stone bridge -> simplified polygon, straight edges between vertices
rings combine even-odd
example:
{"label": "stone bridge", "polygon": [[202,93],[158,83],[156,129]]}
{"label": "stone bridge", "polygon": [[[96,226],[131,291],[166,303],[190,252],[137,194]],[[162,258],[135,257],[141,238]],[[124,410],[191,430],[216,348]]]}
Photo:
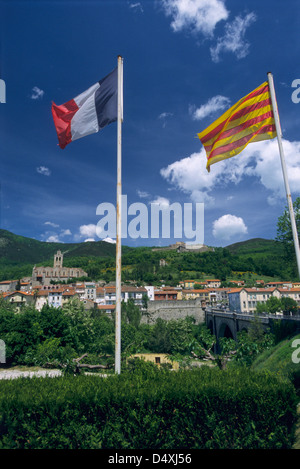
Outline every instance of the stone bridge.
{"label": "stone bridge", "polygon": [[[254,319],[254,315],[249,313],[247,314],[240,314],[226,310],[212,309],[206,309],[205,314],[205,322],[212,334],[216,336],[217,342],[216,351],[219,352],[218,340],[223,337],[230,338],[237,340],[237,333],[244,330],[248,332],[250,326]],[[300,332],[300,317],[278,316],[274,317],[274,315],[259,315],[258,317],[265,332],[269,331],[272,332],[274,325],[274,321],[278,320],[291,322],[295,323],[298,331]]]}

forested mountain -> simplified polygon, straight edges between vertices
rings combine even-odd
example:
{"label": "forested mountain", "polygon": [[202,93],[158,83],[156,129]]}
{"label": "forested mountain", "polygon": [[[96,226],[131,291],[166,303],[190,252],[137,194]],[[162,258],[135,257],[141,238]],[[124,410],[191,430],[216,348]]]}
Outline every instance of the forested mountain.
{"label": "forested mountain", "polygon": [[[295,275],[295,267],[286,261],[283,247],[278,241],[257,238],[240,243],[236,243],[223,248],[216,247],[207,252],[185,252],[179,253],[175,250],[167,250],[153,251],[151,247],[144,247],[132,248],[122,245],[122,281],[136,281],[142,283],[175,284],[184,279],[192,279],[201,280],[208,276],[225,280],[237,278],[249,278],[255,276],[266,276],[278,279],[292,279]],[[17,279],[26,276],[31,276],[33,265],[53,265],[53,256],[58,249],[64,253],[64,266],[69,267],[81,267],[86,271],[91,279],[97,280],[114,281],[115,277],[115,244],[108,243],[103,241],[76,243],[54,243],[44,242],[16,235],[5,230],[0,230],[0,280]]]}

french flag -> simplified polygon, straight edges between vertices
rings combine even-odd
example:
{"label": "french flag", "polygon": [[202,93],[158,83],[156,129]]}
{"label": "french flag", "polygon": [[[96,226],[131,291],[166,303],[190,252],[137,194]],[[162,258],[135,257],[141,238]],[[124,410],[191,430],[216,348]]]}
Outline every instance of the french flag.
{"label": "french flag", "polygon": [[63,149],[71,142],[88,135],[97,132],[109,124],[117,120],[118,114],[118,68],[115,68],[110,74],[73,99],[59,106],[53,102],[51,108],[60,147]]}

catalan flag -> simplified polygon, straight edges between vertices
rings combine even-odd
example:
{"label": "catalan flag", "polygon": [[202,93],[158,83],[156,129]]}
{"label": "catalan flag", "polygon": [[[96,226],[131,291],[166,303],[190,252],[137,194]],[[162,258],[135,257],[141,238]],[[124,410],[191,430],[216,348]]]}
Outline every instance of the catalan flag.
{"label": "catalan flag", "polygon": [[277,136],[275,125],[270,93],[268,81],[263,84],[241,99],[201,133],[198,136],[206,151],[207,157],[207,170],[210,171],[210,166],[219,161],[230,158],[238,154],[251,142],[271,139]]}

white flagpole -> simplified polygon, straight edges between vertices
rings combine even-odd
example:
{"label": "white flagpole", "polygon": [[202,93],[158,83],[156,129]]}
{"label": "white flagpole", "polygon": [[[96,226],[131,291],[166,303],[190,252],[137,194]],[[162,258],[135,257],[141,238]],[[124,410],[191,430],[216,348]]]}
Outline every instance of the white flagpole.
{"label": "white flagpole", "polygon": [[123,58],[118,55],[118,108],[117,131],[117,199],[116,222],[116,298],[115,321],[115,372],[120,375],[121,369],[121,206],[122,184],[121,180],[122,158],[122,132],[123,110]]}
{"label": "white flagpole", "polygon": [[287,198],[290,217],[292,230],[297,263],[299,279],[300,277],[300,255],[298,235],[297,230],[294,213],[292,200],[289,186],[283,148],[281,138],[282,136],[280,123],[278,110],[272,73],[268,72],[268,79],[273,110],[278,143],[280,156]]}

